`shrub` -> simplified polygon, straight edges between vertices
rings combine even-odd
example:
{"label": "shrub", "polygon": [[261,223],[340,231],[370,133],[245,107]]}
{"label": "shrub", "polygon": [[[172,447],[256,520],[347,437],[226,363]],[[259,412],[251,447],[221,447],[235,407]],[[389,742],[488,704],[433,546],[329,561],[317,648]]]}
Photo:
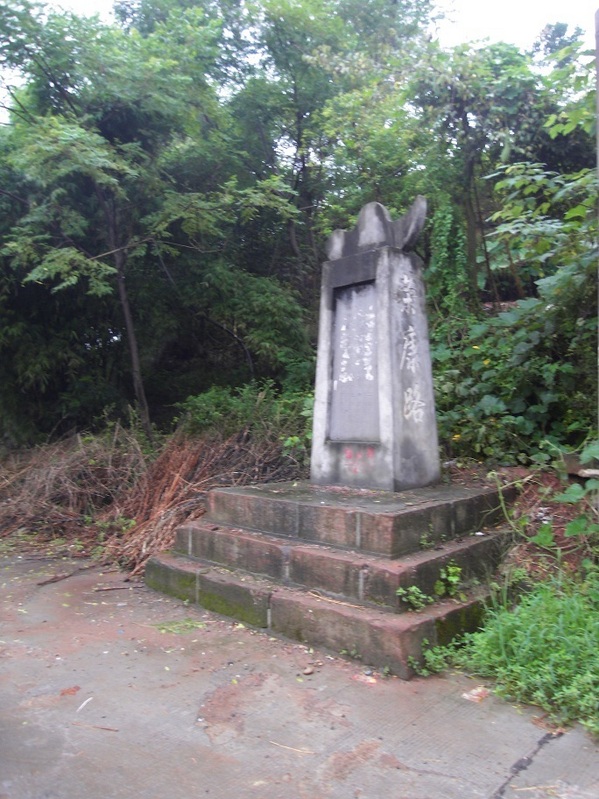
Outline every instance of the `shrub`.
{"label": "shrub", "polygon": [[250,383],[239,388],[215,387],[204,393],[190,397],[176,407],[181,411],[178,421],[184,432],[193,435],[211,433],[227,436],[244,430],[251,431],[253,435],[283,440],[292,439],[304,443],[310,437],[311,415],[311,395],[292,392],[279,392],[271,381],[260,383]]}
{"label": "shrub", "polygon": [[577,449],[595,429],[597,400],[596,369],[597,309],[596,182],[591,169],[572,175],[555,175],[534,164],[517,164],[505,167],[497,187],[503,205],[492,219],[498,225],[493,233],[496,254],[492,267],[498,274],[512,268],[521,281],[521,299],[502,313],[480,317],[455,310],[432,325],[431,339],[440,435],[448,454],[509,463],[534,461],[543,441]]}

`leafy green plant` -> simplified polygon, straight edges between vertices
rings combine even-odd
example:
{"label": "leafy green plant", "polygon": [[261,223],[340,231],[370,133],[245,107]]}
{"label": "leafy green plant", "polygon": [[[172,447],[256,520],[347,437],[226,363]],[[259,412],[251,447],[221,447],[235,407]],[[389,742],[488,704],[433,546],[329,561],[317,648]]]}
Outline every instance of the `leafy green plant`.
{"label": "leafy green plant", "polygon": [[456,649],[459,645],[459,642],[453,642],[445,646],[439,646],[431,647],[430,643],[427,639],[423,639],[422,646],[422,659],[418,660],[411,655],[408,659],[408,664],[417,675],[425,677],[442,672],[450,666]]}
{"label": "leafy green plant", "polygon": [[596,219],[596,179],[590,169],[563,175],[547,171],[542,165],[524,163],[510,164],[493,175],[501,208],[491,218],[496,227],[491,232],[490,264],[495,271],[513,271],[520,282],[519,300],[506,310],[483,317],[462,318],[432,326],[432,350],[440,434],[451,457],[467,456],[504,463],[541,462],[549,456],[543,450],[544,443],[578,448],[596,425],[595,343],[597,328]]}
{"label": "leafy green plant", "polygon": [[426,594],[417,585],[412,585],[407,587],[400,587],[396,589],[396,594],[403,603],[411,610],[420,610],[434,602],[434,598]]}
{"label": "leafy green plant", "polygon": [[599,508],[597,504],[597,492],[599,488],[599,479],[588,479],[584,485],[573,483],[564,491],[552,497],[554,501],[581,505],[583,512],[567,523],[564,532],[565,537],[576,541],[591,563],[599,564]]}
{"label": "leafy green plant", "polygon": [[339,651],[342,656],[349,657],[355,660],[361,660],[361,655],[356,646],[355,645],[350,649],[343,649]]}
{"label": "leafy green plant", "polygon": [[454,560],[450,560],[446,565],[441,568],[438,578],[434,586],[434,591],[437,596],[442,597],[446,596],[461,599],[466,596],[461,589],[462,579],[462,567],[457,564]]}
{"label": "leafy green plant", "polygon": [[[579,550],[591,563],[599,563],[599,506],[597,501],[599,494],[599,479],[592,477],[581,482],[570,482],[563,491],[550,493],[547,497],[549,502],[577,506],[580,512],[565,525],[564,537],[569,540],[569,551]],[[549,551],[559,559],[561,554],[552,521],[543,521],[529,540],[538,546]],[[595,462],[599,453],[599,443],[595,441],[585,446],[580,455],[580,460],[583,465]],[[563,453],[558,451],[559,458],[552,463],[558,473],[563,472],[562,479],[567,479],[563,462]]]}
{"label": "leafy green plant", "polygon": [[544,549],[554,550],[556,542],[552,522],[543,522],[538,528],[535,535],[530,537],[529,540],[536,545]]}
{"label": "leafy green plant", "polygon": [[422,550],[426,550],[431,549],[435,546],[435,542],[432,538],[432,526],[429,526],[429,529],[421,534],[419,541],[419,545]]}
{"label": "leafy green plant", "polygon": [[314,395],[311,393],[304,397],[303,401],[302,408],[299,414],[305,421],[305,428],[302,434],[285,435],[281,437],[283,448],[283,454],[305,465],[308,463],[312,436],[312,424],[314,400]]}
{"label": "leafy green plant", "polygon": [[495,584],[491,603],[482,629],[454,641],[446,646],[432,647],[424,640],[421,660],[410,658],[410,665],[418,675],[427,676],[452,667],[495,680],[495,691],[509,699],[539,705],[557,723],[582,722],[594,735],[599,735],[599,627],[596,622],[599,611],[599,569],[588,561],[581,579],[573,577],[570,572],[558,571],[545,581],[531,586],[527,573],[518,568],[507,574],[501,585]]}

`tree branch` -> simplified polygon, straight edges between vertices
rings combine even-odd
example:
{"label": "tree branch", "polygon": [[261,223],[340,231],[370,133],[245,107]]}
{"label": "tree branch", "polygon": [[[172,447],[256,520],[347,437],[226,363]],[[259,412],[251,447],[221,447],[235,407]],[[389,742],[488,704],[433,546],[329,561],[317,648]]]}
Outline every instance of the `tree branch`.
{"label": "tree branch", "polygon": [[220,329],[231,336],[242,349],[245,355],[252,380],[255,378],[255,374],[252,357],[248,349],[242,339],[233,331],[224,325],[212,319],[205,314],[201,314],[201,318]]}
{"label": "tree branch", "polygon": [[0,188],[0,194],[8,197],[22,204],[27,208],[29,208],[29,202],[25,199],[18,196],[6,190]]}
{"label": "tree branch", "polygon": [[35,116],[29,112],[29,111],[20,101],[11,87],[7,85],[5,88],[9,96],[13,102],[19,108],[18,112],[14,107],[10,107],[3,104],[2,107],[16,115],[24,121],[33,124],[36,122]]}

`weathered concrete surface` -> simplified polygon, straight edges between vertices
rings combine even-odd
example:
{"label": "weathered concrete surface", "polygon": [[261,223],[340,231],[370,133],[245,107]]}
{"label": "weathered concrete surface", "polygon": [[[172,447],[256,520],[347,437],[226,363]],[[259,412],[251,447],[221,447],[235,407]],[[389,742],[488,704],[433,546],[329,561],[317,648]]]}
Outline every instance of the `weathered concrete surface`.
{"label": "weathered concrete surface", "polygon": [[[294,483],[215,489],[207,497],[208,512],[199,523],[186,523],[177,530],[174,551],[152,557],[146,567],[146,584],[151,588],[307,644],[360,653],[363,660],[408,680],[414,674],[414,664],[423,661],[423,648],[447,642],[458,633],[475,630],[480,620],[484,590],[468,591],[469,581],[484,582],[497,566],[502,556],[505,531],[481,528],[497,517],[501,504],[498,488],[443,485],[423,487],[398,494],[386,491]],[[398,617],[410,604],[396,595],[399,588],[415,587],[435,600],[442,569],[450,563],[460,571],[464,593],[449,602],[435,602],[404,619]]]}
{"label": "weathered concrete surface", "polygon": [[[118,572],[103,574],[96,568],[44,586],[37,584],[82,564],[12,557],[0,560],[0,797],[10,799],[186,799],[190,797],[284,799],[517,799],[595,799],[599,794],[599,750],[578,727],[559,738],[548,737],[531,709],[515,708],[491,696],[477,704],[462,697],[478,684],[461,676],[404,682],[364,673],[364,668],[250,629],[153,593],[140,583],[126,583]],[[170,631],[160,632],[160,625],[171,624]]]}
{"label": "weathered concrete surface", "polygon": [[146,566],[145,582],[150,588],[203,607],[306,644],[325,647],[334,652],[357,652],[364,663],[377,666],[405,679],[414,677],[413,662],[422,662],[423,647],[447,644],[460,632],[472,632],[480,626],[483,597],[479,591],[470,592],[465,598],[441,600],[417,612],[394,613],[387,609],[332,599],[317,590],[308,591],[280,585],[264,577],[227,570],[212,564],[193,561],[168,553],[160,553],[149,560]]}

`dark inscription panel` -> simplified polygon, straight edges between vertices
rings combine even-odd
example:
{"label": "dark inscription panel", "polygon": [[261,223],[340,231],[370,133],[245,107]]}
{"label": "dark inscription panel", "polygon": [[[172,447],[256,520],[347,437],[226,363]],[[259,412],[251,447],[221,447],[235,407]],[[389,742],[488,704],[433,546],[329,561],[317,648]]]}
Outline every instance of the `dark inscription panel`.
{"label": "dark inscription panel", "polygon": [[333,298],[334,315],[333,322],[332,395],[329,424],[329,438],[333,441],[377,442],[380,438],[378,393],[377,348],[376,291],[374,281],[336,289]]}

